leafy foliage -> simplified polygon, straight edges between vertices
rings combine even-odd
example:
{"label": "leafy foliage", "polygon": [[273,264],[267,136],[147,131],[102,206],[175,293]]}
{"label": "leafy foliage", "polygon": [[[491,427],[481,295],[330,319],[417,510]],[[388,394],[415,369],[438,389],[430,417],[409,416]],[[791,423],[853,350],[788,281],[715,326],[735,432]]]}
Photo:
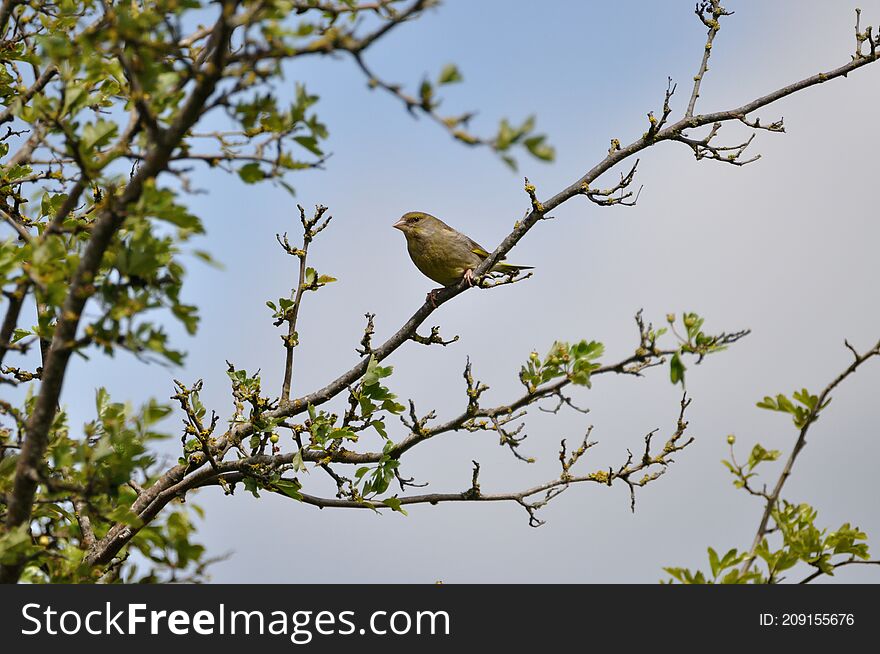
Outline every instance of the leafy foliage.
{"label": "leafy foliage", "polygon": [[604,347],[600,342],[583,340],[573,345],[563,342],[554,343],[547,355],[542,359],[537,352],[532,352],[526,364],[521,368],[520,379],[523,384],[530,392],[534,392],[541,384],[563,377],[575,385],[590,386],[590,374],[601,366],[597,361],[604,353]]}
{"label": "leafy foliage", "polygon": [[[684,387],[686,367],[683,362],[683,356],[688,354],[697,356],[697,363],[701,362],[706,355],[725,350],[729,340],[729,336],[725,334],[711,335],[702,330],[705,319],[693,312],[685,312],[681,318],[681,325],[683,333],[676,329],[676,314],[667,314],[667,321],[670,329],[680,342],[677,351],[672,353],[670,360],[670,379],[673,384],[680,384]],[[667,331],[666,327],[656,331],[657,338]]]}
{"label": "leafy foliage", "polygon": [[[390,457],[389,452],[394,443],[387,442],[383,451],[383,456],[374,467],[361,467],[356,470],[355,475],[356,480],[362,481],[362,492],[365,499],[385,492],[395,477],[395,472],[400,464],[399,460]],[[399,507],[399,501],[394,503],[393,498],[388,506],[405,514]],[[382,503],[388,503],[387,497]]]}
{"label": "leafy foliage", "polygon": [[[793,394],[794,403],[784,395],[766,396],[757,407],[790,414],[799,433],[794,452],[775,490],[771,493],[766,486],[760,489],[756,485],[759,465],[778,460],[783,452],[775,449],[769,450],[759,443],[754,444],[744,465],[738,463],[734,453],[735,435],[726,437],[731,451],[730,459],[721,461],[734,477],[733,485],[763,499],[766,509],[765,519],[772,520],[774,527],[770,537],[764,521],[752,551],[729,550],[722,558],[710,546],[708,550],[710,573],[675,567],[663,568],[674,580],[686,584],[717,583],[776,583],[785,579],[783,573],[804,564],[814,569],[814,574],[833,575],[837,566],[869,559],[867,535],[847,522],[834,531],[816,526],[817,510],[805,503],[794,504],[778,496],[779,490],[790,472],[790,465],[803,444],[804,432],[830,402],[830,397],[820,402],[820,397],[803,389]],[[760,571],[750,565],[759,559],[766,569]]]}
{"label": "leafy foliage", "polygon": [[743,563],[748,557],[748,553],[731,549],[721,557],[713,548],[708,547],[709,569],[708,574],[698,570],[693,572],[685,568],[669,567],[663,568],[673,579],[684,584],[703,584],[712,583],[735,584],[760,581],[760,574],[754,571],[741,574],[737,567]]}
{"label": "leafy foliage", "polygon": [[783,394],[778,394],[775,398],[767,396],[756,405],[760,408],[791,414],[794,425],[799,429],[802,429],[816,418],[819,412],[829,404],[830,398],[819,407],[819,397],[810,393],[806,388],[793,393],[794,402]]}
{"label": "leafy foliage", "polygon": [[755,554],[765,565],[765,570],[750,569],[743,572],[740,566],[750,558],[749,552],[731,549],[721,558],[713,548],[708,548],[709,569],[708,573],[675,567],[663,568],[673,579],[681,583],[690,584],[720,583],[725,584],[760,583],[776,583],[784,579],[783,573],[790,570],[799,564],[806,564],[827,575],[834,575],[834,564],[851,559],[867,560],[869,556],[866,534],[846,523],[833,531],[816,528],[817,511],[807,504],[794,505],[783,501],[782,506],[773,512],[773,519],[780,531],[782,538],[781,546],[773,548],[767,538],[762,539],[755,550]]}
{"label": "leafy foliage", "polygon": [[[54,420],[40,503],[35,504],[31,531],[21,528],[0,534],[0,561],[6,562],[22,555],[29,560],[22,579],[34,583],[93,580],[107,572],[82,563],[82,552],[90,539],[102,538],[113,524],[121,522],[139,529],[127,550],[133,555],[124,576],[127,581],[159,581],[200,577],[204,548],[193,540],[195,526],[185,510],[175,509],[146,526],[129,510],[137,492],[128,481],[138,477],[147,485],[164,470],[151,451],[151,444],[170,437],[157,429],[158,424],[171,413],[171,407],[151,400],[137,411],[125,404],[112,401],[107,391],[101,387],[96,393],[95,418],[77,430],[71,429],[65,413],[60,411]],[[0,495],[12,489],[15,457],[0,457]],[[23,408],[5,407],[3,413],[20,421],[33,399],[29,398]],[[196,504],[188,503],[188,510],[201,513]]]}

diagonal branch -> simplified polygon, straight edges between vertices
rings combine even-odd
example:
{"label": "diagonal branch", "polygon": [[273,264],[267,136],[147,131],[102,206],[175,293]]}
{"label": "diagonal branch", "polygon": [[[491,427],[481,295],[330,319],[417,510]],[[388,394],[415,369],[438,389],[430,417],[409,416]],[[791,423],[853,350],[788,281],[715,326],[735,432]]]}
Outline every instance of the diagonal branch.
{"label": "diagonal branch", "polygon": [[32,240],[32,236],[25,225],[14,216],[9,213],[4,209],[0,207],[0,215],[16,232],[21,240],[26,243],[30,243]]}
{"label": "diagonal branch", "polygon": [[412,116],[417,117],[417,112],[426,116],[445,130],[456,140],[468,146],[486,146],[493,149],[497,149],[494,140],[476,136],[463,128],[469,121],[472,115],[466,114],[462,116],[448,117],[443,116],[436,111],[436,102],[432,102],[430,98],[418,98],[403,91],[400,85],[387,82],[383,80],[366,64],[360,50],[353,50],[351,54],[358,66],[365,75],[371,88],[379,88],[398,99]]}
{"label": "diagonal branch", "polygon": [[358,14],[365,11],[370,11],[379,14],[384,10],[388,12],[391,17],[393,17],[393,9],[391,6],[395,0],[380,0],[376,2],[365,2],[357,4],[350,2],[321,2],[317,0],[298,0],[291,3],[293,9],[299,13],[303,13],[312,10],[317,10],[334,18],[346,14]]}
{"label": "diagonal branch", "polygon": [[347,45],[353,53],[358,53],[363,51],[373,43],[381,38],[392,29],[401,24],[414,18],[419,14],[432,6],[436,5],[438,0],[415,0],[411,5],[402,11],[394,13],[389,20],[371,32],[359,38],[354,43]]}

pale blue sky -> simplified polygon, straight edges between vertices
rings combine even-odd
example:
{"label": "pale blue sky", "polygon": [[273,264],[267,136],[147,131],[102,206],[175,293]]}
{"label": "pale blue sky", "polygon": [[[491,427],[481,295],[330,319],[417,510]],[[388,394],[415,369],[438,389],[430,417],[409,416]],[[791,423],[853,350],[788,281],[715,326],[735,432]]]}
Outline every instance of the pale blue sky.
{"label": "pale blue sky", "polygon": [[[545,526],[531,530],[520,506],[480,504],[412,507],[409,517],[358,511],[320,511],[269,494],[257,502],[242,490],[232,499],[208,490],[195,499],[208,510],[199,534],[211,554],[235,553],[214,568],[214,581],[297,582],[651,582],[663,577],[662,565],[705,566],[705,548],[749,547],[760,513],[757,502],[734,489],[719,460],[727,455],[726,434],[737,433],[741,457],[757,438],[766,446],[788,450],[795,434],[788,419],[753,406],[763,395],[823,386],[850,361],[842,339],[867,349],[880,335],[877,300],[876,127],[879,72],[871,68],[784,101],[760,115],[765,122],[784,114],[788,135],[760,133],[753,146],[764,158],[746,169],[695,161],[689,150],[671,143],[643,153],[638,182],[645,185],[637,208],[605,208],[574,199],[525,237],[510,259],[536,266],[534,279],[508,288],[465,293],[430,318],[462,340],[446,349],[407,345],[393,355],[392,389],[445,417],[464,404],[460,369],[470,354],[477,376],[491,385],[486,402],[502,402],[518,393],[517,368],[532,349],[544,352],[556,338],[603,340],[610,358],[623,358],[635,345],[634,311],[661,322],[668,311],[698,310],[711,330],[752,328],[751,337],[689,372],[691,433],[698,438],[661,480],[642,491],[633,516],[625,487],[575,486],[544,510]],[[659,109],[668,76],[681,83],[672,108],[681,113],[706,39],[692,2],[452,1],[394,33],[367,53],[367,60],[386,80],[413,83],[454,60],[466,81],[443,92],[449,113],[479,109],[473,130],[490,132],[502,115],[518,120],[533,112],[557,149],[557,162],[547,165],[521,157],[521,173],[513,174],[487,151],[464,148],[427,120],[413,121],[389,95],[369,91],[352,61],[309,59],[287,66],[288,79],[303,81],[322,98],[317,107],[330,132],[328,168],[291,178],[303,205],[328,204],[335,221],[313,246],[315,266],[341,281],[308,298],[301,315],[295,396],[321,386],[354,363],[365,311],[376,312],[377,339],[396,331],[432,286],[409,262],[401,235],[389,227],[406,210],[433,212],[492,250],[527,206],[520,175],[527,174],[544,198],[566,186],[602,157],[612,136],[628,143],[645,130],[647,111]],[[179,338],[191,352],[183,371],[143,366],[126,357],[75,363],[63,397],[76,418],[91,418],[95,385],[107,385],[119,400],[172,394],[171,378],[205,380],[204,402],[228,418],[230,406],[224,359],[250,370],[262,368],[265,388],[280,386],[284,350],[263,302],[289,292],[294,268],[273,239],[277,231],[296,231],[295,207],[285,192],[212,173],[196,177],[208,194],[190,198],[209,230],[200,244],[226,265],[222,272],[192,261],[186,295],[201,307],[202,327],[196,339]],[[575,442],[592,423],[598,445],[583,464],[592,469],[618,465],[651,428],[672,429],[679,395],[662,369],[642,380],[607,378],[575,396],[591,415],[530,416],[525,450],[539,459],[532,467],[515,460],[489,434],[450,434],[415,449],[402,468],[435,491],[465,489],[469,483],[471,458],[481,461],[483,491],[515,490],[556,475],[559,438]],[[846,3],[729,1],[736,14],[723,23],[698,109],[714,110],[740,104],[786,83],[848,61],[854,43],[852,7]],[[825,527],[854,522],[880,542],[874,463],[880,455],[876,394],[880,369],[875,363],[841,388],[813,433],[784,497],[815,504]],[[838,575],[846,581],[879,581],[875,570],[851,569]],[[866,21],[880,23],[880,1],[860,1]],[[310,474],[306,488],[331,491],[320,475]]]}

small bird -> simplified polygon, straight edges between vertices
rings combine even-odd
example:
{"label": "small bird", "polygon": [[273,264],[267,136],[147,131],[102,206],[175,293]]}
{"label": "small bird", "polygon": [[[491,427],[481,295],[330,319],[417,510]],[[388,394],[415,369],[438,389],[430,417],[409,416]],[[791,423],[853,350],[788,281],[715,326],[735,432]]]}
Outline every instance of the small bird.
{"label": "small bird", "polygon": [[[444,286],[451,286],[464,279],[473,284],[473,271],[490,255],[485,249],[468,237],[454,229],[432,215],[422,212],[407,212],[392,226],[402,231],[407,241],[407,249],[414,264],[427,277]],[[497,262],[490,272],[514,273],[533,267]]]}

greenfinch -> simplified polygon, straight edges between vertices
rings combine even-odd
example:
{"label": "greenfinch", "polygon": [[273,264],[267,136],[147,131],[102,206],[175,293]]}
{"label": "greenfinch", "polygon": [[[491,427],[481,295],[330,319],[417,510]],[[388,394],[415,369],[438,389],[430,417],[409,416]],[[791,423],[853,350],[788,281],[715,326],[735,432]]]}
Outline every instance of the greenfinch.
{"label": "greenfinch", "polygon": [[[408,252],[414,264],[427,277],[444,286],[452,286],[464,278],[468,283],[473,284],[473,271],[490,255],[486,250],[470,238],[454,229],[432,215],[422,212],[407,212],[392,226],[403,232],[406,239]],[[492,272],[515,273],[532,267],[499,262],[491,269]]]}

